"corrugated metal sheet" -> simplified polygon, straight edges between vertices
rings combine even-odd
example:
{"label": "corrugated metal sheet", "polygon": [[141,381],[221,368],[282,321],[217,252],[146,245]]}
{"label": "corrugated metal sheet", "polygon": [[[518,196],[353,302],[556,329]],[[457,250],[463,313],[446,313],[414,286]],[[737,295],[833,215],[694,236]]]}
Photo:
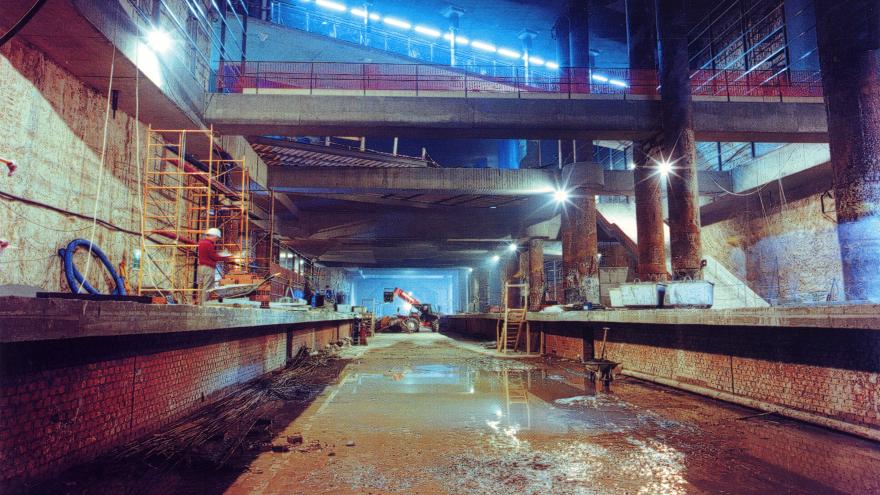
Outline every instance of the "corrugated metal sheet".
{"label": "corrugated metal sheet", "polygon": [[348,167],[371,168],[424,168],[429,166],[429,162],[416,158],[398,156],[372,151],[361,151],[354,149],[325,146],[261,138],[255,138],[250,141],[253,148],[269,166],[314,167]]}

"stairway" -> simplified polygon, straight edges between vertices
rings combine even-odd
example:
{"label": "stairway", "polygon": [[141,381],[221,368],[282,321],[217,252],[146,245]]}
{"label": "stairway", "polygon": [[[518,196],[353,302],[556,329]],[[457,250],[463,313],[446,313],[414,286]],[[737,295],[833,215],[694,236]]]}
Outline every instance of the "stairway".
{"label": "stairway", "polygon": [[[713,309],[721,309],[755,307],[769,307],[769,303],[750,288],[748,284],[711,256],[704,255],[707,265],[703,271],[703,279],[714,284],[714,300]],[[637,257],[637,244],[632,238],[635,234],[635,213],[634,206],[616,204],[612,205],[600,205],[600,210],[597,214],[597,218],[600,225],[607,232],[618,240],[630,252],[631,256]],[[619,222],[627,220],[623,228],[608,218],[610,217]],[[631,214],[632,222],[628,221]]]}

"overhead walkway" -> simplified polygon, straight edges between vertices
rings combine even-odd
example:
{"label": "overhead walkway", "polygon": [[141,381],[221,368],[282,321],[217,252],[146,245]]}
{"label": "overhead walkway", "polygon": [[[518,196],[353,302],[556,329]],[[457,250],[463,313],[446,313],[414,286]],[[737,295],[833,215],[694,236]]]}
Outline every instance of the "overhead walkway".
{"label": "overhead walkway", "polygon": [[[204,118],[220,131],[229,134],[395,135],[413,137],[595,139],[633,140],[647,137],[660,128],[660,105],[655,72],[623,69],[570,69],[553,76],[529,76],[515,71],[511,74],[494,72],[487,66],[479,75],[442,66],[409,64],[360,64],[296,62],[248,62],[222,65],[218,73],[214,93],[208,96]],[[827,128],[820,86],[812,73],[791,73],[787,79],[755,71],[697,71],[692,78],[696,135],[702,141],[825,142]]]}

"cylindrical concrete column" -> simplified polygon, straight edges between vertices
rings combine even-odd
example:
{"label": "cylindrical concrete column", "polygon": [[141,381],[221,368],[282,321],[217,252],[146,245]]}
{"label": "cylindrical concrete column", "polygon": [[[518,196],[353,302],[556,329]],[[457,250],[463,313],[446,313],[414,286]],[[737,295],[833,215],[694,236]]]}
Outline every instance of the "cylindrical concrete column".
{"label": "cylindrical concrete column", "polygon": [[567,14],[558,18],[553,28],[553,34],[557,44],[557,58],[559,66],[564,69],[571,67],[570,36],[570,22]]}
{"label": "cylindrical concrete column", "polygon": [[563,281],[564,298],[566,303],[589,302],[599,302],[598,265],[598,244],[595,196],[579,191],[572,200],[572,204],[567,205],[562,215]]}
{"label": "cylindrical concrete column", "polygon": [[529,310],[534,311],[540,311],[544,298],[545,283],[544,272],[544,239],[540,238],[533,238],[529,240],[528,249],[528,253],[529,269],[528,273],[529,287]]}
{"label": "cylindrical concrete column", "polygon": [[671,163],[672,167],[667,179],[670,235],[670,250],[673,275],[677,278],[701,278],[701,268],[702,258],[695,142],[688,61],[687,24],[688,5],[686,0],[659,0],[658,5],[660,52],[660,73],[662,108],[662,159]]}
{"label": "cylindrical concrete column", "polygon": [[[655,146],[652,141],[634,141],[633,146],[637,234],[638,260],[637,272],[641,280],[662,281],[666,279],[664,227],[662,205],[662,179],[652,159],[652,154],[656,154]],[[657,45],[655,0],[626,0],[629,59],[631,74],[630,80],[640,93],[645,89],[641,85],[651,80],[657,68]]]}
{"label": "cylindrical concrete column", "polygon": [[590,67],[590,41],[589,36],[590,30],[589,26],[590,10],[589,0],[570,0],[568,9],[569,25],[569,49],[571,64],[572,67]]}
{"label": "cylindrical concrete column", "polygon": [[834,172],[834,194],[837,218],[837,230],[842,260],[843,283],[847,300],[861,300],[880,301],[880,192],[880,69],[877,26],[871,27],[870,22],[877,23],[877,18],[865,23],[865,16],[871,18],[870,1],[836,2],[829,0],[816,0],[817,35],[828,125],[829,143],[832,167]]}

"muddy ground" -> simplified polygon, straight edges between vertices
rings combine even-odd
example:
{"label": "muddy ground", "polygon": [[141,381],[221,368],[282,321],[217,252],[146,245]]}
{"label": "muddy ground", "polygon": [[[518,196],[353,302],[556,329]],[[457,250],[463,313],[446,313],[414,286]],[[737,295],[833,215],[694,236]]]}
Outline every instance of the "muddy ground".
{"label": "muddy ground", "polygon": [[476,351],[476,346],[433,333],[380,335],[371,341],[368,349],[350,349],[347,360],[338,360],[306,380],[315,397],[278,404],[241,453],[222,469],[188,459],[170,466],[131,461],[123,465],[92,463],[41,487],[51,493],[145,493],[312,494],[724,494],[757,494],[880,493],[880,444],[631,379],[617,379],[608,391],[593,385],[575,362],[534,359],[501,359]]}

